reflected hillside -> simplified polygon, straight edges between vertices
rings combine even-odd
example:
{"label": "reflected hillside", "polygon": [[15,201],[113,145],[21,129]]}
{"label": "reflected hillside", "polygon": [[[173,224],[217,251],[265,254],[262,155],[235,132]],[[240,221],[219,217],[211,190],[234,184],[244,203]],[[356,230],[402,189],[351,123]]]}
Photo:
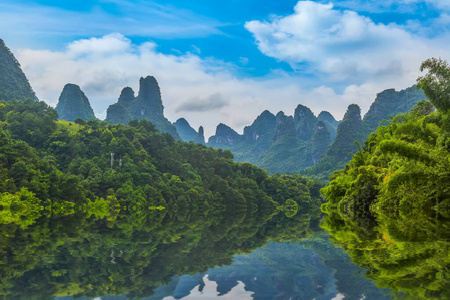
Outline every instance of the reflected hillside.
{"label": "reflected hillside", "polygon": [[283,211],[267,211],[241,208],[237,210],[226,210],[222,212],[208,212],[204,211],[193,213],[186,210],[179,210],[175,212],[169,210],[129,211],[120,211],[112,221],[107,216],[100,218],[87,212],[81,212],[65,215],[55,215],[38,219],[35,223],[24,228],[13,224],[1,226],[1,263],[0,276],[1,280],[0,293],[4,299],[52,299],[52,297],[68,295],[92,297],[103,295],[121,295],[126,294],[130,297],[143,297],[152,295],[154,289],[162,284],[169,283],[174,275],[199,273],[216,266],[230,264],[234,255],[244,253],[266,245],[269,240],[297,240],[311,235],[316,231],[320,216],[320,210],[302,211],[288,218]]}

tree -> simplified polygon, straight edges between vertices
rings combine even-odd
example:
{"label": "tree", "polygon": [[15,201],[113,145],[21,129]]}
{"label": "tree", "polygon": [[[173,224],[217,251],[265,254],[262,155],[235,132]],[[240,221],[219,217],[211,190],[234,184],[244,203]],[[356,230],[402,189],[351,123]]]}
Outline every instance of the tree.
{"label": "tree", "polygon": [[418,77],[417,81],[419,85],[422,89],[430,101],[436,108],[444,113],[450,110],[450,67],[447,61],[440,58],[438,59],[434,58],[430,58],[421,63],[420,71],[428,70],[428,73],[426,75]]}

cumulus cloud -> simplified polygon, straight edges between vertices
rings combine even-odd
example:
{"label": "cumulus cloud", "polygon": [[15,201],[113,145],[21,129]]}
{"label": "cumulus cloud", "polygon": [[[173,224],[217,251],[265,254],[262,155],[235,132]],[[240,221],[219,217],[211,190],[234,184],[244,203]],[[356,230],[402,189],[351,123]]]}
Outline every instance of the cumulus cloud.
{"label": "cumulus cloud", "polygon": [[[139,78],[152,74],[158,80],[161,90],[166,117],[173,121],[180,117],[185,117],[194,127],[205,126],[205,135],[212,135],[217,125],[222,122],[238,130],[249,124],[265,109],[293,111],[301,93],[300,89],[294,80],[268,80],[236,79],[229,70],[234,67],[214,59],[203,59],[191,53],[176,55],[169,55],[158,52],[156,44],[149,42],[138,45],[134,44],[121,34],[111,34],[105,36],[79,40],[71,43],[62,51],[55,51],[23,49],[17,52],[17,56],[38,97],[54,107],[65,84],[70,83],[78,84],[88,97],[98,117],[103,119],[108,106],[116,102],[122,88],[128,85],[138,92]],[[279,99],[284,99],[281,104]]]}
{"label": "cumulus cloud", "polygon": [[444,35],[433,39],[413,34],[395,24],[377,24],[367,17],[360,15],[356,11],[334,9],[333,4],[322,4],[310,1],[299,1],[295,7],[295,13],[284,17],[276,17],[269,21],[249,21],[244,25],[253,35],[261,52],[268,56],[290,63],[293,68],[308,73],[319,73],[331,80],[351,82],[362,84],[370,80],[389,81],[399,78],[413,80],[417,75],[417,71],[421,62],[431,56],[444,56],[449,54],[448,49],[449,43]]}
{"label": "cumulus cloud", "polygon": [[156,44],[149,42],[137,45],[132,42],[121,34],[111,34],[105,36],[79,40],[71,43],[62,51],[55,51],[23,49],[18,52],[17,56],[38,97],[55,107],[65,83],[78,84],[88,97],[98,118],[105,119],[107,106],[117,102],[122,87],[129,86],[138,92],[139,78],[149,75],[155,76],[160,86],[166,116],[171,122],[181,117],[185,117],[194,128],[204,125],[206,137],[214,134],[215,128],[219,123],[225,123],[241,133],[244,126],[251,124],[260,113],[267,109],[272,112],[284,111],[288,115],[293,113],[296,106],[302,104],[309,107],[317,114],[323,110],[329,111],[338,119],[342,118],[349,104],[356,103],[360,105],[363,112],[367,110],[377,93],[387,88],[402,88],[412,85],[415,79],[394,83],[376,82],[346,85],[340,92],[325,82],[318,82],[312,79],[277,71],[263,78],[238,78],[229,70],[234,70],[235,66],[211,58],[203,59],[191,53],[171,55],[158,52]]}

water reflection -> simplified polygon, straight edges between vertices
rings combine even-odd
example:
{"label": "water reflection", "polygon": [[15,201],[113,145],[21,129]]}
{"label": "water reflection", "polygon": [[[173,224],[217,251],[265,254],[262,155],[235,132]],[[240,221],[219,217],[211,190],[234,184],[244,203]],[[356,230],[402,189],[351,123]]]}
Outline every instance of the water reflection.
{"label": "water reflection", "polygon": [[50,214],[25,228],[11,224],[0,226],[0,296],[4,299],[91,299],[98,298],[104,300],[140,298],[147,299],[210,299],[228,297],[236,299],[339,299],[339,295],[345,295],[345,299],[386,299],[362,273],[357,267],[346,262],[348,258],[339,248],[332,245],[319,226],[321,215],[320,210],[300,211],[289,219],[283,212],[242,209],[193,214],[186,211],[171,212],[161,211],[122,211],[112,218],[95,216],[81,212],[66,214]]}
{"label": "water reflection", "polygon": [[[210,269],[204,273],[174,277],[170,283],[155,289],[156,297],[146,298],[150,300],[162,299],[191,299],[200,291],[212,281],[216,287],[216,295],[207,299],[224,299],[231,294],[236,295],[243,285],[246,292],[251,292],[251,299],[258,299],[262,300],[271,299],[315,299],[319,300],[340,299],[390,299],[389,290],[379,290],[371,281],[364,277],[363,270],[348,262],[349,257],[338,247],[331,244],[326,233],[318,233],[313,236],[298,242],[271,242],[267,245],[247,255],[236,255],[231,265]],[[232,299],[249,299],[247,295]]]}
{"label": "water reflection", "polygon": [[249,300],[253,299],[253,292],[245,290],[245,284],[239,280],[236,285],[230,290],[226,293],[219,292],[218,284],[214,281],[209,280],[208,276],[206,274],[202,279],[200,283],[191,290],[190,290],[188,295],[180,297],[175,291],[176,295],[163,298],[163,300],[167,300],[184,299],[188,300],[205,299],[212,299],[219,298],[224,300],[228,299],[243,300]]}

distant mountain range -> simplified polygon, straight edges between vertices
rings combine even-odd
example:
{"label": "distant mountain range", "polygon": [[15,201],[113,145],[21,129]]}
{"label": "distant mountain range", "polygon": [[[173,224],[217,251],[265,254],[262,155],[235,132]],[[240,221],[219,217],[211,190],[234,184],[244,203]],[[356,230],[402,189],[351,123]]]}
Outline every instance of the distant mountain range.
{"label": "distant mountain range", "polygon": [[288,116],[280,111],[276,116],[266,110],[249,126],[245,127],[243,135],[239,135],[236,131],[223,124],[217,125],[216,134],[209,139],[208,146],[230,150],[235,156],[235,161],[249,162],[267,170],[271,173],[299,172],[322,179],[327,179],[333,171],[342,167],[352,158],[350,154],[357,151],[356,141],[362,144],[371,132],[375,131],[381,121],[397,114],[409,111],[421,100],[426,98],[422,91],[413,87],[397,92],[393,88],[380,92],[362,120],[359,105],[353,104],[349,106],[343,120],[339,122],[327,111],[323,111],[316,117],[307,106],[298,105],[293,116]]}
{"label": "distant mountain range", "polygon": [[[327,111],[323,111],[316,117],[308,107],[299,104],[291,117],[280,111],[275,115],[267,110],[261,113],[251,125],[245,127],[242,136],[225,124],[218,125],[214,136],[210,137],[206,145],[212,147],[230,150],[234,155],[236,161],[252,163],[272,173],[300,172],[306,175],[326,180],[333,171],[342,167],[351,159],[351,153],[358,151],[354,141],[361,143],[375,130],[381,121],[397,114],[408,111],[421,100],[426,98],[421,90],[417,90],[414,86],[398,92],[391,88],[379,93],[365,116],[361,118],[360,108],[355,103],[349,106],[343,120],[339,122]],[[107,111],[106,121],[125,124],[134,119],[146,119],[152,122],[159,131],[171,134],[175,140],[205,144],[203,126],[197,131],[191,127],[187,120],[180,118],[173,124],[165,118],[159,85],[153,76],[141,77],[138,95],[129,87],[123,88],[117,103],[110,105]],[[0,41],[0,100],[22,99],[31,98],[38,100],[19,64],[2,40]],[[95,119],[95,115],[86,96],[76,84],[67,84],[62,92],[56,109],[60,119],[73,121],[79,118],[86,120]]]}

